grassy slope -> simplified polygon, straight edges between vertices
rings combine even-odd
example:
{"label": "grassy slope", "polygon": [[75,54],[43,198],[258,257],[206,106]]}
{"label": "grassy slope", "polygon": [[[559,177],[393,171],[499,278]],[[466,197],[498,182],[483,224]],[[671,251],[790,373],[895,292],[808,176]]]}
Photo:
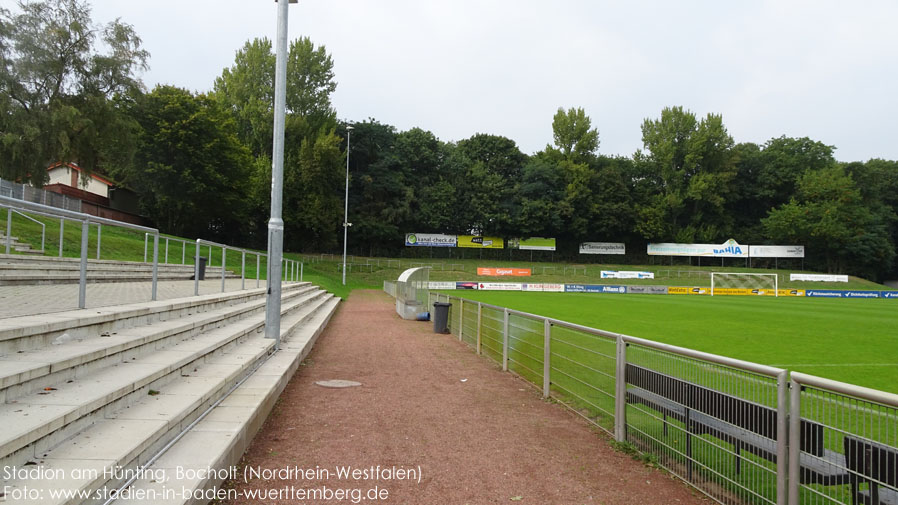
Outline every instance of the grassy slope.
{"label": "grassy slope", "polygon": [[877,299],[845,299],[683,296],[490,292],[469,291],[455,295],[603,329],[740,359],[796,370],[837,380],[898,393],[898,307],[895,300]]}

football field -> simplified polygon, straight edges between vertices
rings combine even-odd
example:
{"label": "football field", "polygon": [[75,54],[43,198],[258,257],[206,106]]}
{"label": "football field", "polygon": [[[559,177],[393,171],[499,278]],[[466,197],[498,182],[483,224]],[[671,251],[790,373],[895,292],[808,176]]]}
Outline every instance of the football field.
{"label": "football field", "polygon": [[828,299],[824,298],[662,295],[454,291],[447,294],[571,322],[591,327],[810,374],[898,394],[898,299]]}

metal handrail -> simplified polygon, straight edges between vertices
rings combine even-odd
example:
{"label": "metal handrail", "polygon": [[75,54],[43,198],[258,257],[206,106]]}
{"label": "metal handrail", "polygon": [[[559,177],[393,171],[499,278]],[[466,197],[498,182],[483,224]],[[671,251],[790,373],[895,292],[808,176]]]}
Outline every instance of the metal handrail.
{"label": "metal handrail", "polygon": [[82,223],[82,229],[80,259],[79,302],[79,308],[83,309],[86,305],[86,282],[88,234],[90,224],[104,224],[152,233],[154,237],[154,246],[152,280],[152,301],[157,300],[158,267],[158,249],[159,233],[158,229],[113,220],[83,213],[66,210],[26,201],[0,196],[0,205],[36,213],[48,214],[52,216],[71,219]]}
{"label": "metal handrail", "polygon": [[13,212],[25,218],[38,224],[42,227],[41,250],[44,251],[45,245],[46,225],[40,221],[10,207],[8,210],[7,226],[6,249],[6,254],[10,254],[11,240],[11,221],[12,223],[11,215]]}

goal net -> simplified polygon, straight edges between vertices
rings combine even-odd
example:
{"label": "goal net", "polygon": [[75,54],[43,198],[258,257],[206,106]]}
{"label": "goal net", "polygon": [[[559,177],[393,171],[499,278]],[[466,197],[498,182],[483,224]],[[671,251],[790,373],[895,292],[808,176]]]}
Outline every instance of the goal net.
{"label": "goal net", "polygon": [[778,275],[774,273],[747,273],[711,272],[711,295],[747,295],[770,296],[778,296]]}

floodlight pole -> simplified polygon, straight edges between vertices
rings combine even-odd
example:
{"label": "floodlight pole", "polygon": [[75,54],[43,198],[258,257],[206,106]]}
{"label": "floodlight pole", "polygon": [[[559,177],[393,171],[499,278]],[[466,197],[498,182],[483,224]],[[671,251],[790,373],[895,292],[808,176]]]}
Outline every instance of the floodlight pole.
{"label": "floodlight pole", "polygon": [[278,6],[274,118],[273,152],[271,198],[271,214],[268,226],[268,263],[267,267],[268,285],[266,304],[265,338],[275,339],[275,349],[279,349],[280,343],[281,280],[281,262],[283,250],[284,223],[282,219],[283,169],[284,157],[284,139],[286,104],[286,69],[288,34],[288,11],[289,3],[296,3],[297,0],[280,0]]}
{"label": "floodlight pole", "polygon": [[345,202],[344,216],[344,220],[343,224],[344,230],[343,258],[342,281],[342,285],[346,286],[346,268],[347,246],[347,241],[348,227],[352,225],[348,221],[348,195],[349,173],[350,141],[352,126],[347,126],[347,139],[346,162]]}

